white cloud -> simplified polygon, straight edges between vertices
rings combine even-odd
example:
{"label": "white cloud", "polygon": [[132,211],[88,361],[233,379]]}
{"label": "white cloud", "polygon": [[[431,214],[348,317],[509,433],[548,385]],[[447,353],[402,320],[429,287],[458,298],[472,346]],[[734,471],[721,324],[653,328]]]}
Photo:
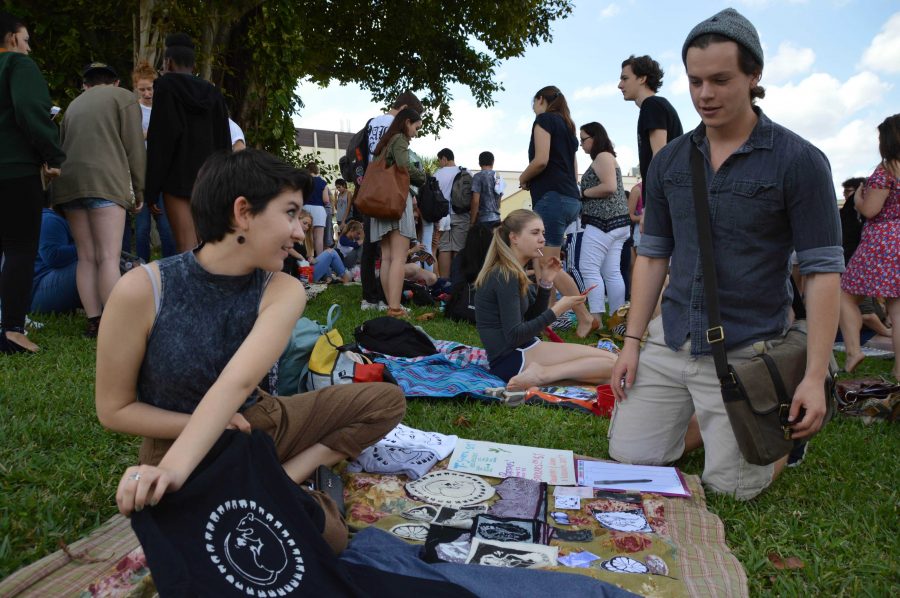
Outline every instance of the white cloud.
{"label": "white cloud", "polygon": [[815,61],[815,52],[809,48],[802,48],[791,42],[784,42],[779,45],[778,50],[774,56],[766,61],[763,73],[766,82],[779,83],[790,79],[795,76],[808,72]]}
{"label": "white cloud", "polygon": [[572,100],[580,100],[613,97],[620,93],[616,83],[608,83],[593,87],[590,86],[577,89],[572,95]]}
{"label": "white cloud", "polygon": [[621,9],[617,3],[611,3],[601,10],[600,15],[601,19],[605,19],[610,18],[620,13]]}
{"label": "white cloud", "polygon": [[797,83],[788,83],[782,86],[772,85],[767,87],[766,98],[760,102],[768,115],[781,124],[808,138],[819,138],[834,134],[845,120],[854,117],[857,112],[880,101],[891,85],[882,81],[875,75],[869,72],[861,72],[843,83],[827,73],[816,73]]}
{"label": "white cloud", "polygon": [[900,73],[900,11],[891,16],[880,32],[874,37],[871,43],[864,53],[861,62],[862,68],[894,74]]}
{"label": "white cloud", "polygon": [[687,95],[689,91],[688,81],[684,65],[680,63],[671,63],[665,71],[664,81],[662,94],[683,95]]}
{"label": "white cloud", "polygon": [[813,143],[826,154],[830,163],[835,187],[839,188],[842,181],[854,176],[868,176],[873,172],[879,158],[876,126],[880,119],[855,119],[842,127],[835,134],[819,139],[812,139]]}
{"label": "white cloud", "polygon": [[[776,0],[738,0],[738,4],[739,4],[753,8],[765,8],[772,4],[776,3]],[[787,0],[787,4],[804,4],[808,3],[808,0]],[[782,0],[778,0],[778,3],[782,3]]]}

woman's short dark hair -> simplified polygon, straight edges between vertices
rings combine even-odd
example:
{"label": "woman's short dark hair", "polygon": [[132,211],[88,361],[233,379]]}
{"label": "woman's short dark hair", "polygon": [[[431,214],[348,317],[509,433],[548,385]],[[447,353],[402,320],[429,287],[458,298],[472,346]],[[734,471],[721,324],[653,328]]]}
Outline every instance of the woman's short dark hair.
{"label": "woman's short dark hair", "polygon": [[639,56],[632,55],[621,64],[622,68],[629,66],[636,77],[646,77],[645,83],[654,93],[658,91],[662,84],[664,72],[657,61],[653,59],[648,55]]}
{"label": "woman's short dark hair", "polygon": [[166,36],[165,41],[165,58],[170,59],[178,66],[185,68],[193,68],[195,65],[194,43],[188,35],[184,33],[174,33]]}
{"label": "woman's short dark hair", "polygon": [[191,211],[199,237],[204,242],[218,242],[234,229],[233,214],[234,201],[242,195],[249,201],[251,215],[263,212],[269,202],[284,191],[300,191],[305,199],[312,193],[312,180],[308,172],[291,166],[262,150],[248,148],[238,152],[218,152],[209,157],[199,171],[191,196]]}
{"label": "woman's short dark hair", "polygon": [[580,129],[586,133],[592,140],[590,155],[593,160],[599,153],[608,152],[616,156],[612,143],[605,128],[599,122],[591,122],[581,126]]}
{"label": "woman's short dark hair", "polygon": [[420,114],[424,113],[424,108],[418,97],[410,90],[406,90],[400,94],[391,106],[392,109],[399,110],[404,106],[411,109]]}
{"label": "woman's short dark hair", "polygon": [[882,158],[886,161],[896,161],[900,160],[900,114],[896,114],[885,119],[878,127],[880,141],[879,142],[879,150]]}
{"label": "woman's short dark hair", "polygon": [[15,34],[26,25],[21,19],[10,13],[5,11],[0,11],[0,44],[4,41],[6,36],[10,34]]}
{"label": "woman's short dark hair", "polygon": [[[731,39],[721,35],[713,33],[710,33],[699,36],[693,40],[687,48],[694,47],[704,49],[708,47],[710,43],[719,43],[732,42],[736,44],[738,48],[738,60],[739,68],[743,74],[752,76],[757,75],[761,76],[763,67],[747,48]],[[751,100],[761,99],[765,97],[765,90],[761,85],[757,85],[750,90]]]}
{"label": "woman's short dark hair", "polygon": [[118,77],[107,70],[99,69],[90,70],[86,75],[83,76],[83,83],[90,87],[98,85],[109,85],[114,83],[119,80]]}

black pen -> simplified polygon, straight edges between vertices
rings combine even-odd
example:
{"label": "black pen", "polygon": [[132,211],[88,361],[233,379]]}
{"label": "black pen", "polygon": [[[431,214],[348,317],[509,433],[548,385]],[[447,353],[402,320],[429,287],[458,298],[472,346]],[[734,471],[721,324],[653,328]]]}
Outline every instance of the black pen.
{"label": "black pen", "polygon": [[645,483],[649,483],[653,481],[652,479],[632,479],[628,480],[599,480],[593,481],[592,485],[603,485],[622,484]]}

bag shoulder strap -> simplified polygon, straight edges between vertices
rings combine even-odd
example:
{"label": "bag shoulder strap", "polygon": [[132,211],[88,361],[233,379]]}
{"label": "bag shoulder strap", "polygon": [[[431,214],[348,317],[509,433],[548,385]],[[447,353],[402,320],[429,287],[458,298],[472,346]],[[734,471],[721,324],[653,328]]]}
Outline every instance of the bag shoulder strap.
{"label": "bag shoulder strap", "polygon": [[699,249],[703,273],[704,289],[709,327],[705,334],[714,360],[717,375],[721,384],[731,383],[736,385],[736,379],[732,375],[725,349],[725,333],[722,327],[718,293],[717,276],[715,267],[704,158],[698,147],[690,140],[691,154],[692,186]]}
{"label": "bag shoulder strap", "polygon": [[333,304],[329,309],[327,316],[326,327],[326,331],[332,330],[341,314],[341,309],[339,304]]}

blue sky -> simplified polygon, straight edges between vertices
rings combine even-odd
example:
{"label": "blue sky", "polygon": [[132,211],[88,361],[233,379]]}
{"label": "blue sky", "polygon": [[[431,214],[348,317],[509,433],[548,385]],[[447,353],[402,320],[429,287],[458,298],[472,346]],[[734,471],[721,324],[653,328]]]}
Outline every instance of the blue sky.
{"label": "blue sky", "polygon": [[[411,147],[423,155],[433,155],[443,146],[455,150],[458,164],[475,167],[479,151],[493,151],[498,170],[521,170],[527,163],[527,149],[533,116],[529,106],[534,93],[546,84],[558,85],[568,99],[576,124],[597,120],[606,126],[615,145],[623,171],[637,165],[636,120],[639,112],[633,102],[625,102],[616,88],[622,60],[632,54],[648,54],[658,60],[666,72],[660,94],[672,101],[687,131],[700,123],[691,103],[680,52],[685,36],[695,24],[727,6],[734,6],[756,25],[764,47],[765,63],[762,81],[768,96],[758,103],[771,118],[813,142],[829,156],[836,184],[850,176],[870,174],[878,160],[876,124],[900,110],[900,4],[893,0],[755,0],[674,2],[658,0],[618,0],[614,2],[577,0],[572,16],[553,25],[553,42],[528,49],[522,57],[503,62],[496,73],[504,88],[491,108],[477,108],[469,90],[462,86],[452,87],[454,123],[434,137],[417,138]],[[299,88],[305,107],[294,119],[300,127],[355,131],[380,110],[367,93],[355,86],[330,85],[327,89],[302,81]],[[590,159],[581,155],[580,166],[585,169]]]}

